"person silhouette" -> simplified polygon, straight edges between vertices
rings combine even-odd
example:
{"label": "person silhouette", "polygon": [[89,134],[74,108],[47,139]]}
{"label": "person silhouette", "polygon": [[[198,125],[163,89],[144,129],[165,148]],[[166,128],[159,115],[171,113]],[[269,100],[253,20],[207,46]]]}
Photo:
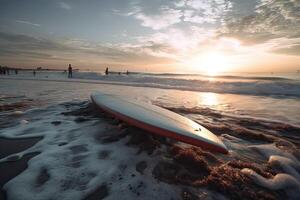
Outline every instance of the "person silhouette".
{"label": "person silhouette", "polygon": [[108,75],[108,66],[105,71],[105,75]]}
{"label": "person silhouette", "polygon": [[72,78],[72,69],[71,64],[69,64],[68,71],[68,78]]}

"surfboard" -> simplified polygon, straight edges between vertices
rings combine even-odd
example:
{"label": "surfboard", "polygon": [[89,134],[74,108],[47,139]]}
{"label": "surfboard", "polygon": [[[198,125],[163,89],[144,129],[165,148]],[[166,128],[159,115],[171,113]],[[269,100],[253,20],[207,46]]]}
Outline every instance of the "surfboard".
{"label": "surfboard", "polygon": [[199,124],[183,116],[171,111],[149,103],[121,96],[98,92],[92,94],[91,97],[92,102],[100,109],[112,115],[116,118],[127,123],[132,126],[134,126],[152,133],[171,138],[186,143],[200,147],[207,150],[226,154],[228,151],[223,142],[215,135],[207,129]]}

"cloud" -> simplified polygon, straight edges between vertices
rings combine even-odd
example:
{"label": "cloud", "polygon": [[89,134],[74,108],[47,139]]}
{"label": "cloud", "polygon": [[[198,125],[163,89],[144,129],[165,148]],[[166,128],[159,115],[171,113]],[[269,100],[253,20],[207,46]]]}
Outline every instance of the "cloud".
{"label": "cloud", "polygon": [[[248,12],[247,16],[233,15],[230,17],[225,19],[224,26],[220,28],[220,32],[219,37],[230,37],[235,38],[241,41],[242,45],[248,46],[250,50],[252,45],[255,48],[262,48],[264,52],[266,52],[287,55],[300,56],[300,5],[300,0],[260,0],[253,8],[253,12]],[[238,4],[234,4],[233,9],[237,10],[234,6]],[[248,10],[251,10],[250,6]]]}
{"label": "cloud", "polygon": [[34,23],[27,21],[20,20],[16,20],[17,24],[18,23],[34,26],[39,27],[42,25],[35,23]]}
{"label": "cloud", "polygon": [[37,51],[44,50],[60,50],[65,51],[70,50],[70,47],[64,45],[57,41],[49,40],[51,39],[36,38],[31,36],[20,34],[16,34],[4,32],[0,32],[0,45],[7,45],[6,48],[13,49],[19,49],[31,51],[32,50],[39,50]]}
{"label": "cloud", "polygon": [[183,0],[174,2],[158,1],[158,3],[155,1],[150,3],[146,3],[142,1],[133,5],[130,11],[124,12],[119,11],[121,10],[113,10],[113,13],[118,14],[124,16],[132,16],[137,19],[141,21],[141,25],[145,27],[149,27],[155,30],[159,30],[167,28],[175,24],[181,23],[183,22],[188,23],[201,24],[206,23],[211,24],[222,23],[224,18],[230,10],[232,6],[231,1],[227,0]]}
{"label": "cloud", "polygon": [[176,28],[171,28],[157,32],[147,36],[139,37],[139,42],[144,45],[144,49],[152,50],[148,54],[157,55],[163,55],[170,58],[177,60],[177,61],[189,59],[189,58],[202,53],[209,50],[210,46],[215,46],[217,42],[215,36],[216,35],[214,30],[210,29],[201,28],[196,26],[191,26],[184,29]]}
{"label": "cloud", "polygon": [[300,44],[295,44],[288,47],[282,48],[273,49],[275,50],[271,51],[277,53],[282,54],[291,55],[300,56]]}
{"label": "cloud", "polygon": [[136,14],[141,12],[142,10],[143,9],[139,6],[134,4],[130,7],[130,10],[128,11],[122,11],[118,9],[112,9],[112,13],[116,15],[125,16],[134,16]]}
{"label": "cloud", "polygon": [[279,54],[282,54],[296,56],[300,56],[300,38],[279,38],[281,39],[277,39],[274,43],[276,44],[272,46],[271,52]]}
{"label": "cloud", "polygon": [[60,3],[59,1],[59,7],[66,10],[71,10],[72,8],[73,7],[69,4],[65,2],[61,1]]}
{"label": "cloud", "polygon": [[159,10],[159,13],[157,14],[148,15],[142,12],[133,13],[132,15],[137,19],[142,21],[141,25],[146,27],[150,27],[155,30],[157,30],[165,28],[177,23],[181,22],[182,13],[180,10],[176,10],[165,6],[161,6]]}
{"label": "cloud", "polygon": [[150,52],[154,52],[154,46],[146,46],[143,44],[138,45],[120,44],[116,45],[108,44],[97,44],[82,40],[73,39],[63,40],[39,38],[26,35],[3,32],[0,32],[0,59],[5,60],[16,61],[29,60],[33,63],[42,62],[50,64],[52,63],[63,62],[67,60],[72,60],[75,62],[82,62],[89,64],[92,62],[98,63],[123,64],[146,64],[150,62],[154,64],[171,62],[173,59],[157,54],[153,54]]}
{"label": "cloud", "polygon": [[209,23],[213,24],[219,22],[221,22],[226,15],[231,9],[232,5],[231,1],[225,0],[183,0],[174,4],[178,7],[177,8],[183,9],[184,15],[183,20],[187,22],[202,24],[205,23]]}
{"label": "cloud", "polygon": [[253,14],[247,16],[236,18],[227,19],[226,24],[223,30],[221,31],[223,34],[236,36],[246,41],[251,40],[254,44],[257,43],[267,42],[269,40],[276,38],[300,38],[300,0],[261,0],[259,4],[257,5]]}
{"label": "cloud", "polygon": [[19,50],[1,49],[0,52],[2,56],[5,56],[4,60],[5,59],[10,59],[12,55],[15,56],[20,57],[25,60],[41,60],[39,59],[48,60],[68,60],[73,60],[70,58],[57,57],[51,54],[45,53],[34,52]]}

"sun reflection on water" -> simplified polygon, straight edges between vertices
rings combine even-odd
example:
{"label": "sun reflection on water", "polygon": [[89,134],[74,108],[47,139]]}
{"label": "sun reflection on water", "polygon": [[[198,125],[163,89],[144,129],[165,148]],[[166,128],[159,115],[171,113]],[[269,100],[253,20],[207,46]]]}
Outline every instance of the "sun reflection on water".
{"label": "sun reflection on water", "polygon": [[199,95],[199,104],[206,106],[215,106],[219,105],[219,103],[217,95],[214,93],[201,93],[203,94]]}

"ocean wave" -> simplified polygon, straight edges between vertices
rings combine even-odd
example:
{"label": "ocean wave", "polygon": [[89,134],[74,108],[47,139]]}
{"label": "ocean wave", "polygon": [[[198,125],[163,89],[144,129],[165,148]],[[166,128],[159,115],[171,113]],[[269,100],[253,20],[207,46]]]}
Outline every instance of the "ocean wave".
{"label": "ocean wave", "polygon": [[50,72],[46,72],[41,72],[37,73],[36,77],[32,77],[32,74],[28,72],[14,76],[10,76],[7,78],[18,79],[27,79],[59,81],[68,81],[90,83],[110,84],[119,85],[123,85],[141,87],[148,87],[166,89],[171,89],[202,92],[225,93],[246,95],[269,96],[275,96],[281,98],[300,97],[300,80],[287,78],[288,76],[284,77],[252,76],[235,76],[231,75],[213,76],[215,77],[196,74],[171,74],[167,73],[163,74],[139,73],[132,72],[128,75],[124,74],[113,73],[106,76],[101,73],[93,72],[74,72],[73,79],[67,79],[67,73],[54,71]]}
{"label": "ocean wave", "polygon": [[265,75],[257,76],[251,74],[241,75],[208,75],[202,74],[182,73],[145,73],[133,72],[130,74],[139,75],[149,76],[160,77],[192,77],[198,79],[205,78],[224,79],[236,79],[255,80],[293,80],[295,79],[291,77],[275,76],[269,76]]}
{"label": "ocean wave", "polygon": [[220,76],[224,79],[216,78],[213,79],[209,78],[197,79],[192,76],[186,77],[181,77],[177,75],[172,77],[167,76],[151,75],[115,75],[111,75],[105,76],[98,73],[90,72],[83,73],[82,71],[78,73],[74,74],[74,78],[83,79],[117,82],[119,84],[139,86],[160,88],[167,89],[174,89],[203,92],[226,93],[250,95],[260,95],[264,96],[273,95],[284,97],[284,96],[293,97],[300,97],[300,81],[285,78],[271,77],[244,77],[241,81],[240,77],[233,77],[237,80],[232,80],[233,76]]}

